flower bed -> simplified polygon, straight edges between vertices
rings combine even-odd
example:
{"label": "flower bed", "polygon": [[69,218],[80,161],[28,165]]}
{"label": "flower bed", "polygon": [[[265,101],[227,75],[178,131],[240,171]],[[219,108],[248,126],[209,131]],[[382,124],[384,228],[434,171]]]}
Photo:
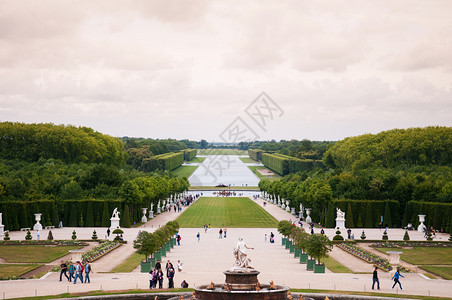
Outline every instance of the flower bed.
{"label": "flower bed", "polygon": [[82,257],[83,260],[87,260],[91,262],[96,260],[115,249],[122,245],[120,242],[114,241],[109,241],[103,243],[96,247],[83,254]]}
{"label": "flower bed", "polygon": [[371,244],[370,246],[376,248],[394,248],[413,247],[452,247],[452,243],[448,242],[434,242],[414,241],[402,241],[398,242],[380,242]]}
{"label": "flower bed", "polygon": [[11,240],[7,241],[0,241],[0,246],[5,245],[46,245],[65,246],[84,246],[88,245],[86,242],[77,240]]}
{"label": "flower bed", "polygon": [[[392,266],[390,264],[388,260],[358,247],[350,243],[342,243],[337,245],[338,247],[359,258],[369,263],[373,264],[379,268],[383,270],[388,272],[392,270]],[[408,273],[410,273],[410,270],[406,269],[407,268],[400,267],[401,272]]]}

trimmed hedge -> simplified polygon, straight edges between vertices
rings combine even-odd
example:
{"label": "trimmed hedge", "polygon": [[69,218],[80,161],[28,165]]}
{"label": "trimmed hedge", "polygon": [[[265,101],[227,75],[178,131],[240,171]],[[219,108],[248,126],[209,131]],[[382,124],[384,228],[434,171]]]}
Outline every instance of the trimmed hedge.
{"label": "trimmed hedge", "polygon": [[262,160],[262,155],[264,152],[263,150],[255,149],[249,149],[248,152],[249,155],[253,160],[260,161]]}
{"label": "trimmed hedge", "polygon": [[143,159],[142,164],[144,170],[148,172],[154,171],[158,169],[171,171],[175,169],[181,165],[184,161],[184,152],[180,152],[174,153],[169,153],[158,155],[148,158]]}
{"label": "trimmed hedge", "polygon": [[301,171],[308,171],[318,167],[324,168],[324,163],[320,160],[304,159],[300,159],[293,157],[276,153],[272,154],[268,153],[262,153],[262,163],[267,167],[271,169],[279,174],[283,176],[291,173],[295,173]]}
{"label": "trimmed hedge", "polygon": [[[360,215],[364,215],[367,209],[368,213],[370,209],[366,207],[370,205],[371,216],[366,216],[367,221],[368,225],[372,224],[373,229],[379,227],[380,218],[382,215],[384,216],[386,204],[390,207],[389,211],[391,216],[392,224],[396,227],[401,226],[401,220],[399,212],[400,208],[399,202],[394,200],[384,200],[380,201],[374,200],[332,200],[332,206],[334,207],[334,211],[338,208],[345,212],[349,212],[348,206],[350,205],[351,210],[353,213],[353,220],[358,220]],[[326,220],[326,224],[329,228],[329,226],[334,223],[330,220]],[[335,213],[334,215],[329,217],[337,218]],[[346,214],[346,218],[348,218],[347,213]]]}
{"label": "trimmed hedge", "polygon": [[184,150],[183,151],[184,155],[184,159],[185,161],[189,161],[196,157],[197,151],[197,149],[186,149]]}
{"label": "trimmed hedge", "polygon": [[405,226],[410,223],[416,228],[420,224],[418,215],[426,215],[424,224],[428,227],[433,226],[436,230],[442,229],[447,232],[452,233],[452,203],[425,202],[419,201],[409,201],[406,205],[402,225]]}

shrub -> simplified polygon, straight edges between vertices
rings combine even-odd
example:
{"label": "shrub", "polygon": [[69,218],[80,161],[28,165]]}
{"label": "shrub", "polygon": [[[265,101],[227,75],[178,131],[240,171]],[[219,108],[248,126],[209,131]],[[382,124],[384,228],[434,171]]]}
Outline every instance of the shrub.
{"label": "shrub", "polygon": [[121,236],[124,232],[120,229],[118,228],[112,231],[114,232],[111,233],[116,234],[116,237],[113,239],[116,240],[121,240],[120,234]]}
{"label": "shrub", "polygon": [[388,236],[386,230],[385,230],[382,237],[382,240],[388,240]]}
{"label": "shrub", "polygon": [[10,239],[9,232],[7,232],[9,231],[5,232],[4,239],[5,241],[9,241]]}
{"label": "shrub", "polygon": [[338,229],[336,232],[336,234],[333,238],[334,241],[343,241],[344,239],[342,235],[341,237],[341,231]]}
{"label": "shrub", "polygon": [[121,221],[122,225],[121,226],[126,228],[130,228],[131,226],[129,210],[129,207],[126,203],[124,210]]}
{"label": "shrub", "polygon": [[366,237],[364,230],[363,229],[361,236],[360,237],[363,241],[364,239],[365,241]]}
{"label": "shrub", "polygon": [[385,206],[384,221],[384,223],[388,225],[389,228],[393,227],[392,226],[391,211],[390,213],[389,203],[387,202]]}
{"label": "shrub", "polygon": [[32,236],[30,230],[27,230],[26,237],[25,235],[25,240],[32,240]]}
{"label": "shrub", "polygon": [[405,233],[403,237],[404,242],[405,241],[409,241],[410,239],[408,232],[409,231],[405,231]]}
{"label": "shrub", "polygon": [[96,231],[97,230],[94,230],[92,235],[92,239],[95,240],[99,239],[98,238]]}
{"label": "shrub", "polygon": [[350,203],[348,203],[347,211],[346,216],[346,227],[350,228],[354,228],[355,227],[353,218],[353,214],[352,209]]}
{"label": "shrub", "polygon": [[431,231],[428,231],[426,239],[428,241],[432,241],[433,240]]}
{"label": "shrub", "polygon": [[75,229],[72,233],[72,238],[71,236],[72,240],[76,240],[77,238]]}
{"label": "shrub", "polygon": [[51,230],[50,229],[47,237],[47,240],[53,240],[54,238]]}

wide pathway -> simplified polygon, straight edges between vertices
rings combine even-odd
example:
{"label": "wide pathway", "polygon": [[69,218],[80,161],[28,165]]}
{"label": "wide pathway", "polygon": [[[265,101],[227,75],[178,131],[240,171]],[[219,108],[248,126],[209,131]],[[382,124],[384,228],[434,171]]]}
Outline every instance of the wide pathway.
{"label": "wide pathway", "polygon": [[[184,228],[179,231],[182,237],[181,246],[175,248],[163,259],[163,264],[170,259],[175,265],[179,259],[183,264],[183,272],[177,272],[175,278],[175,286],[179,287],[182,280],[187,280],[191,287],[212,282],[219,283],[225,282],[223,272],[231,267],[234,260],[232,251],[236,244],[239,237],[243,237],[248,246],[255,249],[248,251],[252,266],[261,272],[259,279],[261,283],[267,283],[272,280],[277,284],[298,288],[362,291],[369,291],[372,283],[371,274],[341,274],[328,272],[324,274],[314,274],[306,269],[306,265],[298,262],[288,250],[281,246],[281,236],[275,229],[265,228],[228,228],[227,238],[219,239],[218,228],[212,228],[210,232],[205,233],[202,228]],[[43,279],[7,281],[0,282],[0,288],[5,298],[20,297],[68,292],[84,292],[92,290],[105,290],[146,289],[148,285],[148,274],[134,272],[130,273],[98,273],[97,271],[108,271],[129,255],[124,253],[122,258],[114,254],[109,255],[92,265],[95,272],[91,277],[91,284],[80,284],[74,285],[67,282],[58,282],[58,274],[53,274]],[[402,279],[403,291],[391,289],[392,283],[389,274],[381,271],[380,276],[381,292],[387,293],[396,292],[400,294],[432,295],[446,297],[452,296],[452,286],[451,281],[443,280],[428,280],[416,274],[406,274]],[[164,213],[146,224],[146,230],[153,230],[176,217],[178,213]],[[265,209],[279,220],[294,218],[290,214],[271,204],[266,204]],[[125,237],[130,244],[140,229],[125,229]],[[366,229],[366,235],[370,238],[380,238],[382,232],[378,229]],[[389,229],[389,236],[402,240],[403,230],[395,229]],[[59,229],[54,231],[57,239],[61,235],[66,236],[71,229]],[[89,237],[93,229],[85,229],[77,228],[82,237]],[[411,232],[411,240],[422,239],[422,234]],[[275,235],[275,244],[269,244],[269,236],[272,231]],[[368,268],[362,266],[361,271],[371,272],[374,268],[369,263]],[[333,229],[327,229],[326,233],[331,237],[335,234]],[[199,243],[196,237],[197,231],[202,235]],[[258,199],[257,203],[263,206],[263,200]],[[446,239],[446,235],[442,235],[438,238]],[[134,250],[130,248],[130,255]],[[105,230],[99,229],[101,233]]]}

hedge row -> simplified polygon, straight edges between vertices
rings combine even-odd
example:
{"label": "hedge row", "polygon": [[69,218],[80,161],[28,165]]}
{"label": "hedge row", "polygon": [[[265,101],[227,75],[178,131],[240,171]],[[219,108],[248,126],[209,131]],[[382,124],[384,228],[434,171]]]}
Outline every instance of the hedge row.
{"label": "hedge row", "polygon": [[257,161],[261,161],[262,159],[262,155],[264,152],[263,150],[255,149],[250,149],[249,148],[248,153],[250,157],[251,158]]}
{"label": "hedge row", "polygon": [[400,227],[401,223],[400,212],[400,205],[398,201],[392,200],[376,201],[378,200],[334,200],[329,205],[325,222],[325,226],[331,228],[335,226],[336,212],[336,208],[338,208],[345,212],[346,222],[346,227],[363,228],[361,227],[372,228],[377,228],[381,220],[381,216],[383,216],[383,224],[387,223],[391,227]]}
{"label": "hedge row", "polygon": [[300,159],[293,157],[276,153],[272,154],[268,153],[262,153],[262,163],[267,167],[271,169],[279,174],[283,176],[291,173],[295,173],[301,171],[308,171],[318,167],[323,168],[324,166],[322,160]]}
{"label": "hedge row", "polygon": [[452,203],[423,202],[421,201],[409,201],[406,205],[403,220],[403,227],[410,223],[416,228],[420,224],[418,215],[426,215],[424,224],[429,227],[429,226],[433,226],[433,228],[438,230],[442,229],[447,232],[452,233]]}
{"label": "hedge row", "polygon": [[158,169],[171,171],[180,166],[184,161],[184,152],[178,152],[176,153],[169,153],[158,155],[148,158],[143,159],[142,165],[145,171],[151,172]]}
{"label": "hedge row", "polygon": [[52,200],[28,201],[16,201],[0,202],[0,210],[3,214],[3,222],[6,230],[18,230],[21,228],[32,228],[36,222],[34,214],[38,212],[42,214],[40,223],[44,226],[53,226],[58,227],[61,219],[64,227],[109,227],[112,213],[116,206],[120,212],[121,226],[129,228],[131,223],[140,221],[142,216],[141,207],[129,206],[123,201],[119,200],[102,200],[92,199],[90,200],[69,200],[56,202]]}
{"label": "hedge row", "polygon": [[186,149],[184,150],[183,151],[184,155],[184,159],[185,161],[189,161],[196,157],[197,151],[197,149]]}

